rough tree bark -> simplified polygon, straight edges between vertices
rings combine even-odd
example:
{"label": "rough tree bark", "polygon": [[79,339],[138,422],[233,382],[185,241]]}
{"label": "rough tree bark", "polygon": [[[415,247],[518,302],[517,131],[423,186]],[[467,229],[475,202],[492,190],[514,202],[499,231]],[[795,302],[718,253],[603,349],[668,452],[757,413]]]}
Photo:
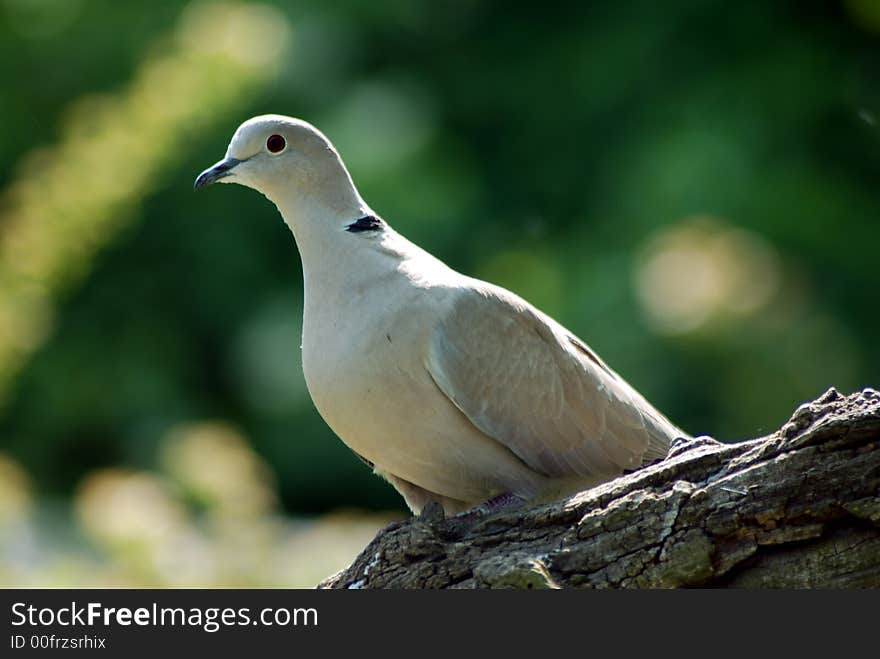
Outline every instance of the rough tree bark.
{"label": "rough tree bark", "polygon": [[480,518],[442,518],[442,510],[389,525],[371,542],[350,567],[319,585],[325,588],[492,588],[843,587],[880,587],[880,392],[869,389],[844,397],[832,389],[814,402],[802,405],[782,428],[766,437],[735,444],[721,444],[709,439],[674,449],[667,459],[561,502]]}

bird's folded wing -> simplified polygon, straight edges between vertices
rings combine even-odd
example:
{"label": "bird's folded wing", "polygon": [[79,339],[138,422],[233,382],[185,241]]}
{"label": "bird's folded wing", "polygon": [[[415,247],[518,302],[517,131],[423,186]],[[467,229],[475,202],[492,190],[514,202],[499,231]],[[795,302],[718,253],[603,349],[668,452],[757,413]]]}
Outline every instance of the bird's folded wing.
{"label": "bird's folded wing", "polygon": [[670,441],[681,432],[609,368],[582,342],[550,318],[506,290],[482,283],[457,290],[451,310],[435,325],[425,364],[437,385],[481,432],[505,445],[530,467],[551,477],[614,475],[665,455]]}

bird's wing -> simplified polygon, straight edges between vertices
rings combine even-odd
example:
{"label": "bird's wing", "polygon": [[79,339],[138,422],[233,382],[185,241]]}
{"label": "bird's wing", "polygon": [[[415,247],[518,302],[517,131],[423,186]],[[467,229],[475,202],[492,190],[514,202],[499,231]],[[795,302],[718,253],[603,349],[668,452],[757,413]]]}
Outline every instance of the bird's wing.
{"label": "bird's wing", "polygon": [[526,302],[506,290],[471,279],[476,283],[458,290],[449,312],[437,323],[431,336],[426,365],[436,384],[481,432],[504,444],[532,468],[553,477],[614,475],[665,455],[669,444],[681,432],[596,356],[582,341]]}

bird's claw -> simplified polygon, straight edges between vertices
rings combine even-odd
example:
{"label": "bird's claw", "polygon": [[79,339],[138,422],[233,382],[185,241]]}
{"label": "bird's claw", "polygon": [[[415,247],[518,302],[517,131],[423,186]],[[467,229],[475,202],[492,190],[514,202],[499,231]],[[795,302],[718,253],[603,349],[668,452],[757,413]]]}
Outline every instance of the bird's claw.
{"label": "bird's claw", "polygon": [[703,435],[695,437],[682,437],[676,438],[671,444],[666,459],[671,458],[701,447],[720,444],[719,441],[707,435]]}
{"label": "bird's claw", "polygon": [[441,504],[436,501],[430,501],[419,511],[418,519],[429,526],[433,527],[443,522],[446,518],[444,510]]}

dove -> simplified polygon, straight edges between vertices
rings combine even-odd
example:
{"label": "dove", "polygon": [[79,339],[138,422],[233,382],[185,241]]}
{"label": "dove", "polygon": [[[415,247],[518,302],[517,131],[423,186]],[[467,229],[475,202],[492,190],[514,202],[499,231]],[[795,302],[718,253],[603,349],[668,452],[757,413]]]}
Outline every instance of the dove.
{"label": "dove", "polygon": [[402,236],[364,202],[337,150],[319,130],[303,120],[279,115],[261,115],[245,121],[234,133],[224,158],[197,176],[195,189],[215,183],[235,183],[255,189],[274,203],[292,233],[302,261],[303,287],[302,369],[311,399],[328,426],[353,451],[401,494],[413,514],[439,505],[448,516],[488,506],[555,500],[586,489],[665,457],[672,441],[688,437],[606,364],[582,339],[517,295],[505,289],[458,272]]}

